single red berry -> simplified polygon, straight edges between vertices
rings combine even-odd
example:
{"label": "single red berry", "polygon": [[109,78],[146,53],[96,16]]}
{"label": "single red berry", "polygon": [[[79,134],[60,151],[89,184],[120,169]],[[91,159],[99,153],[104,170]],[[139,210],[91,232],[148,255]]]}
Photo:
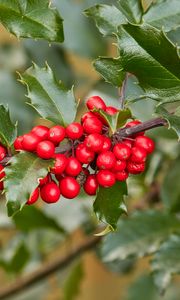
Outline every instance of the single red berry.
{"label": "single red berry", "polygon": [[55,161],[55,163],[53,168],[51,168],[51,171],[53,174],[60,175],[64,172],[68,161],[67,157],[63,154],[56,154],[54,155]]}
{"label": "single red berry", "polygon": [[104,142],[104,137],[101,135],[97,133],[93,133],[89,135],[85,138],[85,139],[84,143],[86,147],[95,152],[101,152],[102,150],[102,149]]}
{"label": "single red berry", "polygon": [[119,143],[115,145],[113,149],[113,152],[117,159],[122,160],[126,160],[130,157],[131,153],[131,148],[126,145],[127,144],[121,143]]}
{"label": "single red berry", "polygon": [[102,131],[103,124],[102,123],[96,116],[91,118],[86,118],[83,124],[83,128],[84,130],[87,134],[96,133],[101,133]]}
{"label": "single red berry", "polygon": [[110,115],[112,116],[112,115],[116,114],[119,110],[112,106],[107,106],[105,112]]}
{"label": "single red berry", "polygon": [[54,203],[58,201],[60,197],[60,190],[56,183],[54,182],[50,182],[48,183],[41,188],[40,193],[42,200],[47,203]]}
{"label": "single red berry", "polygon": [[155,146],[154,141],[147,136],[139,136],[137,137],[136,137],[135,141],[135,145],[136,147],[140,147],[144,149],[147,153],[152,153],[154,150]]}
{"label": "single red berry", "polygon": [[66,129],[66,134],[69,138],[74,140],[77,139],[81,138],[81,137],[83,134],[83,129],[82,125],[76,122],[69,124]]}
{"label": "single red berry", "polygon": [[84,191],[89,195],[96,195],[96,192],[98,188],[98,183],[96,177],[96,175],[89,175],[86,180],[85,184],[84,185]]}
{"label": "single red berry", "polygon": [[51,127],[49,130],[47,139],[54,143],[56,145],[60,143],[60,142],[64,140],[66,133],[66,131],[64,127],[59,125],[58,125]]}
{"label": "single red berry", "polygon": [[0,190],[3,190],[4,189],[4,185],[3,181],[1,181],[5,176],[4,168],[1,164],[0,166]]}
{"label": "single red berry", "polygon": [[121,181],[125,181],[128,177],[129,175],[127,171],[123,170],[124,171],[119,171],[115,173],[116,179],[116,180]]}
{"label": "single red berry", "polygon": [[116,180],[115,175],[115,174],[108,170],[100,170],[97,175],[97,180],[99,184],[100,185],[104,187],[110,187],[114,185]]}
{"label": "single red berry", "polygon": [[74,176],[74,177],[78,175],[81,172],[82,168],[81,164],[78,160],[77,158],[73,157],[69,157],[67,163],[65,171],[66,174],[70,176]]}
{"label": "single red berry", "polygon": [[50,174],[46,174],[48,175],[43,178],[41,178],[37,181],[39,182],[39,186],[41,187],[49,182],[51,178]]}
{"label": "single red berry", "polygon": [[0,161],[4,159],[6,155],[6,149],[2,146],[0,144]]}
{"label": "single red berry", "polygon": [[44,140],[46,140],[48,137],[49,128],[45,126],[41,125],[37,125],[39,126],[36,126],[30,131],[37,136],[38,136],[41,141]]}
{"label": "single red berry", "polygon": [[132,161],[128,161],[127,166],[127,171],[132,174],[138,174],[144,172],[145,168],[145,164],[144,162],[140,163],[136,163]]}
{"label": "single red berry", "polygon": [[110,138],[109,138],[105,136],[104,137],[104,142],[102,147],[102,151],[107,151],[111,149],[112,144]]}
{"label": "single red berry", "polygon": [[80,185],[76,180],[75,178],[71,177],[66,177],[60,181],[60,189],[63,196],[68,199],[72,199],[76,197],[76,195],[77,197],[80,191]]}
{"label": "single red berry", "polygon": [[0,181],[0,191],[3,191],[4,187],[4,182],[2,181]]}
{"label": "single red berry", "polygon": [[23,150],[31,152],[34,152],[36,150],[38,143],[39,145],[40,139],[37,135],[36,135],[33,133],[27,133],[29,134],[25,134],[23,137],[22,144]]}
{"label": "single red berry", "polygon": [[[131,121],[127,123],[125,127],[128,128],[141,124],[142,122],[138,120],[133,120],[135,121]],[[144,135],[144,132],[139,132],[141,133],[137,133],[133,135],[135,137],[140,135]]]}
{"label": "single red berry", "polygon": [[115,172],[120,172],[124,170],[125,170],[126,166],[126,161],[124,160],[116,160],[115,166],[113,167],[112,171]]}
{"label": "single red berry", "polygon": [[47,140],[43,141],[41,141],[37,146],[37,147],[36,151],[38,156],[43,159],[49,159],[53,158],[53,157],[55,153],[55,147],[53,143]]}
{"label": "single red berry", "polygon": [[110,151],[105,151],[107,152],[103,152],[98,155],[97,159],[96,164],[99,169],[111,169],[115,166],[116,160],[115,155]]}
{"label": "single red berry", "polygon": [[93,161],[95,157],[95,153],[87,148],[84,144],[80,144],[76,149],[76,158],[83,164],[88,164]]}
{"label": "single red berry", "polygon": [[32,205],[33,204],[38,200],[39,196],[39,191],[38,186],[32,193],[30,197],[26,203],[28,205]]}
{"label": "single red berry", "polygon": [[88,118],[90,118],[95,117],[94,113],[89,111],[90,112],[86,112],[81,118],[81,123],[85,123],[83,122]]}
{"label": "single red berry", "polygon": [[89,110],[98,109],[106,110],[104,109],[106,109],[106,105],[102,98],[98,96],[94,96],[90,97],[87,101],[86,104]]}
{"label": "single red berry", "polygon": [[123,139],[123,144],[126,144],[129,148],[133,148],[132,147],[134,143],[134,140],[127,139]]}
{"label": "single red berry", "polygon": [[14,144],[14,149],[17,150],[23,150],[22,142],[23,140],[23,136],[19,136],[15,139]]}
{"label": "single red berry", "polygon": [[142,148],[138,147],[133,147],[131,150],[131,161],[138,163],[141,163],[145,161],[147,156],[147,152]]}

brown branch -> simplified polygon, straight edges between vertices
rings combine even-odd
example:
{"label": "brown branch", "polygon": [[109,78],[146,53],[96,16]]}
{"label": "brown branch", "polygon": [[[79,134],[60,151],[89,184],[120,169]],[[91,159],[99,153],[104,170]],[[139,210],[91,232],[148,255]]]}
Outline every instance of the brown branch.
{"label": "brown branch", "polygon": [[87,251],[91,250],[92,249],[101,241],[101,237],[92,236],[80,245],[78,246],[67,255],[63,257],[60,257],[53,261],[49,263],[47,263],[41,267],[36,271],[28,275],[25,275],[14,282],[5,287],[0,290],[0,299],[5,299],[8,297],[13,296],[18,293],[23,291],[27,288],[29,288],[34,284],[44,279],[50,275],[58,270],[61,270],[68,266],[73,260],[81,255]]}

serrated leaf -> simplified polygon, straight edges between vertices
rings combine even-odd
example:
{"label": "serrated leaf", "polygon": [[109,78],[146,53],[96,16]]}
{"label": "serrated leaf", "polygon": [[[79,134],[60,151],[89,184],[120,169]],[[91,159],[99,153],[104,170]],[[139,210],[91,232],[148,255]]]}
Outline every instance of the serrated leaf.
{"label": "serrated leaf", "polygon": [[110,129],[110,134],[114,134],[118,128],[122,127],[127,121],[129,119],[132,117],[131,111],[128,108],[124,110],[119,110],[116,114],[112,115],[107,114],[105,111],[98,109],[93,110],[99,113],[98,114],[102,116],[106,121]]}
{"label": "serrated leaf", "polygon": [[167,287],[171,280],[172,275],[175,274],[179,274],[180,272],[180,236],[178,236],[172,235],[168,240],[163,243],[159,249],[155,254],[152,261],[153,277],[156,285],[160,290],[163,293]]}
{"label": "serrated leaf", "polygon": [[57,124],[61,124],[61,125],[65,126],[73,121],[74,121],[76,115],[77,105],[74,97],[73,90],[66,90],[61,82],[57,81],[52,70],[47,64],[45,68],[41,68],[34,64],[32,67],[27,70],[24,74],[20,75],[22,83],[27,86],[28,93],[28,97],[31,101],[32,106],[42,117],[51,121]]}
{"label": "serrated leaf", "polygon": [[27,232],[40,229],[47,228],[55,230],[61,233],[65,233],[65,232],[64,228],[57,223],[55,219],[47,215],[46,213],[34,206],[25,206],[22,211],[16,214],[13,218],[13,220],[15,224],[18,229],[24,232]]}
{"label": "serrated leaf", "polygon": [[63,22],[61,17],[56,9],[50,7],[50,1],[46,0],[19,0],[15,1],[11,0],[0,0],[0,21],[10,32],[18,37],[41,39],[45,39],[51,42],[63,42],[64,38],[63,29]]}
{"label": "serrated leaf", "polygon": [[118,0],[118,5],[120,9],[121,13],[122,12],[129,22],[134,23],[140,23],[142,19],[142,10],[141,6],[140,1],[134,0]]}
{"label": "serrated leaf", "polygon": [[74,300],[78,295],[80,291],[80,287],[83,277],[84,277],[84,273],[83,266],[82,262],[79,262],[79,263],[75,265],[66,281],[63,289],[64,293],[64,296],[63,300]]}
{"label": "serrated leaf", "polygon": [[3,105],[0,105],[0,115],[1,119],[0,124],[0,140],[4,146],[5,145],[6,147],[10,147],[13,143],[17,135],[17,125],[12,123],[9,113],[9,109],[4,107]]}
{"label": "serrated leaf", "polygon": [[172,128],[176,133],[178,137],[178,140],[180,140],[180,116],[178,111],[179,109],[178,107],[174,114],[171,114],[161,105],[156,108],[156,113],[160,115],[161,116],[166,119],[169,125],[169,128]]}
{"label": "serrated leaf", "polygon": [[120,51],[119,64],[118,68],[118,61],[116,58],[116,63],[114,68],[114,61],[111,59],[111,68],[117,71],[110,79],[108,74],[109,66],[109,59],[107,59],[107,64],[105,64],[105,57],[103,60],[104,65],[103,74],[107,81],[114,84],[114,79],[122,76],[121,72],[128,72],[133,74],[138,78],[140,86],[145,90],[148,97],[161,102],[172,102],[180,100],[180,60],[177,52],[177,48],[169,41],[163,32],[147,24],[137,25],[128,24],[121,26],[118,35],[118,46]]}
{"label": "serrated leaf", "polygon": [[21,152],[13,157],[10,161],[10,165],[5,168],[6,177],[4,183],[6,194],[7,203],[8,215],[11,216],[15,214],[22,209],[25,204],[29,198],[31,194],[38,185],[38,179],[46,176],[49,168],[53,166],[53,160],[43,160],[39,158],[34,154],[26,152]]}
{"label": "serrated leaf", "polygon": [[124,196],[127,195],[127,187],[126,182],[116,182],[116,184],[110,188],[106,188],[100,187],[97,194],[95,201],[93,205],[94,211],[98,219],[99,220],[109,225],[110,225],[111,229],[115,230],[120,216],[124,213],[126,213],[126,207],[124,203]]}
{"label": "serrated leaf", "polygon": [[161,197],[163,202],[167,209],[173,212],[180,212],[180,166],[180,158],[178,158],[171,164],[169,169],[167,172],[161,187]]}
{"label": "serrated leaf", "polygon": [[152,6],[150,10],[143,16],[144,21],[160,29],[163,27],[165,31],[167,31],[175,29],[180,26],[180,21],[179,23],[180,17],[180,1],[178,0],[174,0],[168,1],[170,0],[166,0]]}
{"label": "serrated leaf", "polygon": [[180,222],[172,215],[168,215],[163,213],[159,211],[148,211],[136,213],[124,220],[121,219],[118,225],[118,232],[115,234],[108,235],[103,241],[102,249],[101,253],[104,261],[113,261],[119,259],[124,259],[130,257],[141,257],[145,255],[150,254],[157,250],[161,242],[173,232],[180,231]]}
{"label": "serrated leaf", "polygon": [[121,12],[121,11],[116,8],[115,6],[111,5],[100,4],[89,8],[86,11],[85,9],[85,13],[88,17],[92,17],[95,21],[97,27],[102,34],[106,36],[110,35],[110,36],[114,33],[116,33],[119,26],[120,25],[126,23],[127,21],[125,17]]}

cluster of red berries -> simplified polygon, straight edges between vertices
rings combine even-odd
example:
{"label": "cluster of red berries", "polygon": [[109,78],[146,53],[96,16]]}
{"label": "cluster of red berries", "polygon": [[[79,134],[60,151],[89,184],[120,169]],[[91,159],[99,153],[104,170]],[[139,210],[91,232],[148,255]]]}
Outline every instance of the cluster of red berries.
{"label": "cluster of red berries", "polygon": [[[46,177],[39,180],[39,185],[32,194],[26,204],[33,204],[41,196],[42,200],[48,203],[53,203],[58,201],[61,195],[69,199],[75,198],[80,192],[81,186],[83,186],[85,192],[89,195],[95,195],[99,186],[107,188],[113,186],[116,181],[123,181],[127,179],[130,174],[139,174],[145,170],[145,162],[147,157],[154,149],[154,143],[149,137],[145,136],[143,132],[124,139],[120,142],[114,143],[109,136],[109,129],[106,120],[97,112],[93,109],[101,109],[110,115],[114,115],[119,111],[115,108],[110,106],[106,106],[105,102],[98,96],[93,96],[87,100],[87,108],[90,110],[82,116],[81,123],[73,122],[65,128],[59,125],[54,126],[50,129],[45,126],[37,126],[33,128],[31,132],[17,138],[14,143],[14,147],[16,151],[27,151],[36,153],[39,158],[46,159],[55,158],[54,166],[50,171]],[[56,153],[59,145],[65,140],[70,140],[72,147],[65,153]],[[125,127],[131,127],[141,123],[139,119],[126,123]]]}

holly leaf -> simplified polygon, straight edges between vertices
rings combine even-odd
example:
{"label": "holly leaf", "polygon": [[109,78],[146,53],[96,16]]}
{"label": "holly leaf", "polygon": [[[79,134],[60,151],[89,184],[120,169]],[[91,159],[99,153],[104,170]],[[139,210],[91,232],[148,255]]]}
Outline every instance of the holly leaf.
{"label": "holly leaf", "polygon": [[173,274],[180,274],[180,236],[172,235],[168,240],[164,242],[154,256],[151,265],[152,265],[154,282],[155,282],[156,286],[160,289],[161,293],[163,293],[170,282]]}
{"label": "holly leaf", "polygon": [[106,188],[100,187],[97,194],[95,201],[93,205],[94,211],[98,219],[99,220],[110,226],[111,230],[115,230],[117,226],[117,223],[119,218],[123,213],[127,213],[126,207],[124,203],[124,196],[127,195],[127,187],[126,182],[116,182],[116,184],[110,188]]}
{"label": "holly leaf", "polygon": [[150,254],[157,250],[161,242],[171,233],[176,231],[180,232],[180,222],[172,215],[168,215],[159,211],[148,211],[144,212],[135,213],[130,217],[126,219],[121,219],[118,225],[118,230],[115,235],[112,234],[107,236],[103,241],[102,249],[101,254],[104,261],[112,261],[120,259],[121,260],[130,257],[141,257],[145,255]]}
{"label": "holly leaf", "polygon": [[74,300],[77,295],[78,297],[78,295],[80,291],[80,287],[82,280],[84,276],[83,264],[82,262],[78,262],[71,271],[71,272],[65,283],[63,290],[64,292],[64,300]]}
{"label": "holly leaf", "polygon": [[52,229],[57,231],[60,233],[65,233],[65,232],[64,228],[57,223],[54,218],[50,217],[46,213],[34,206],[25,206],[23,210],[17,213],[13,218],[13,220],[15,224],[18,229],[24,232],[29,232],[35,230],[46,228]]}
{"label": "holly leaf", "polygon": [[12,216],[22,209],[25,204],[29,198],[31,194],[38,185],[38,179],[42,178],[46,176],[49,168],[53,166],[53,160],[43,160],[39,158],[34,154],[25,152],[22,152],[16,155],[10,160],[10,164],[5,169],[6,177],[4,181],[4,185],[5,189],[7,202],[8,216]]}
{"label": "holly leaf", "polygon": [[13,124],[10,118],[9,111],[9,109],[4,107],[3,105],[0,105],[0,114],[1,118],[0,127],[0,140],[2,144],[9,148],[13,143],[14,141],[17,136],[17,124]]}
{"label": "holly leaf", "polygon": [[27,70],[24,74],[20,75],[22,83],[26,85],[28,93],[27,96],[31,101],[30,105],[44,118],[49,120],[57,124],[65,126],[75,120],[77,105],[74,97],[73,90],[68,90],[64,87],[62,83],[57,81],[51,68],[46,64],[46,68],[41,68],[34,64],[33,66]]}
{"label": "holly leaf", "polygon": [[[180,100],[180,61],[176,47],[168,40],[164,32],[146,24],[138,25],[127,24],[122,26],[121,27],[118,34],[118,45],[120,53],[120,57],[117,59],[115,64],[113,59],[110,62],[108,57],[107,61],[103,57],[103,75],[109,83],[114,84],[114,79],[122,76],[121,72],[128,72],[133,74],[138,78],[140,86],[144,89],[148,97],[161,102],[172,102]],[[113,69],[117,71],[112,78],[109,78],[108,72],[110,68],[110,64]],[[95,69],[97,64],[100,65],[101,58],[95,62]],[[99,67],[98,70],[101,74],[101,70]],[[119,68],[118,65],[118,59],[119,61]]]}
{"label": "holly leaf", "polygon": [[141,6],[140,1],[134,0],[118,0],[118,5],[120,9],[121,13],[122,12],[129,22],[137,24],[141,22],[142,20],[142,10]]}
{"label": "holly leaf", "polygon": [[178,137],[178,140],[180,140],[180,116],[179,109],[180,107],[178,107],[174,114],[171,114],[161,105],[156,108],[156,113],[160,115],[161,116],[166,119],[169,125],[169,128],[172,128],[176,133]]}
{"label": "holly leaf", "polygon": [[58,12],[58,11],[50,6],[50,1],[46,0],[30,0],[19,0],[15,1],[9,0],[0,0],[0,21],[10,32],[18,37],[26,38],[45,39],[51,42],[63,42],[64,38],[63,29],[63,21]]}

